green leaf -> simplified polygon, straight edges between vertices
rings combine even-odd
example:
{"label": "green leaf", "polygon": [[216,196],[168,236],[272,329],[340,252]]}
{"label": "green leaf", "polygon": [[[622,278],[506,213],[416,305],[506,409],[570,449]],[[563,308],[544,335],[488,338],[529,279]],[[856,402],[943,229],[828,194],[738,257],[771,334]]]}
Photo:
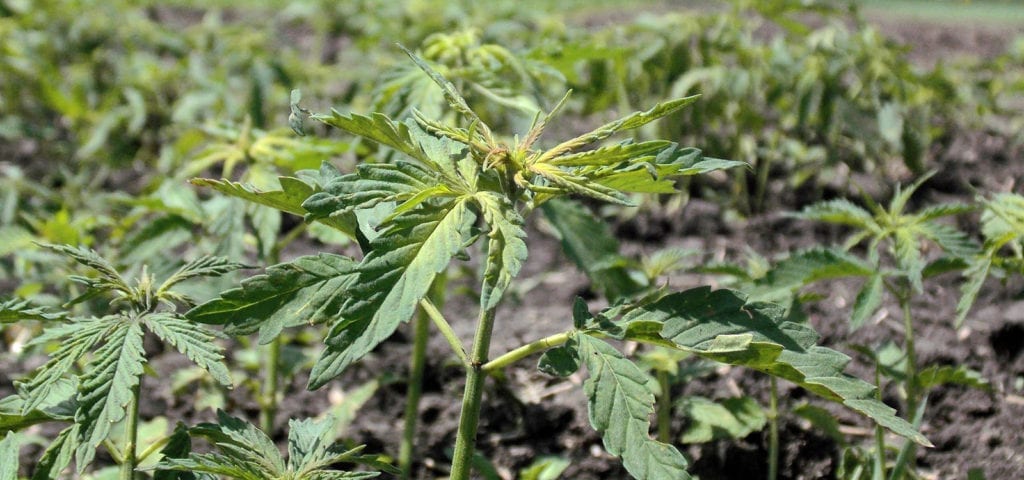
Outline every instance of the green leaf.
{"label": "green leaf", "polygon": [[411,158],[423,161],[425,157],[418,143],[413,140],[410,134],[410,130],[407,124],[393,121],[381,113],[374,113],[369,116],[364,116],[356,114],[344,115],[332,109],[331,115],[313,114],[311,118],[396,150]]}
{"label": "green leaf", "polygon": [[554,199],[541,205],[545,218],[552,224],[565,253],[590,278],[594,289],[600,292],[612,301],[627,297],[642,290],[646,285],[640,279],[634,278],[626,267],[628,260],[620,254],[618,241],[612,234],[608,226],[593,215],[581,203],[568,199]]}
{"label": "green leaf", "polygon": [[445,97],[452,109],[465,117],[473,124],[477,127],[483,129],[489,136],[489,130],[487,126],[480,118],[470,107],[466,101],[460,94],[453,84],[428,65],[425,61],[410,51],[400,44],[398,45],[421,70],[425,72],[443,91]]}
{"label": "green leaf", "polygon": [[60,432],[43,453],[33,472],[31,480],[50,480],[63,477],[63,472],[70,464],[75,452],[78,447],[79,426],[75,424]]}
{"label": "green leaf", "polygon": [[874,386],[842,372],[851,359],[844,354],[815,344],[819,336],[809,326],[785,320],[785,312],[781,307],[760,303],[748,303],[744,297],[736,292],[701,287],[669,295],[655,302],[639,306],[625,314],[618,323],[630,332],[629,324],[635,322],[662,323],[661,337],[674,343],[675,347],[723,363],[746,366],[790,381],[824,398],[838,402],[872,419],[894,432],[927,447],[931,444],[908,423],[895,415],[895,410],[876,399]]}
{"label": "green leaf", "polygon": [[111,264],[100,256],[96,251],[82,247],[75,247],[64,245],[39,244],[44,247],[65,255],[83,265],[91,268],[100,274],[99,279],[87,279],[75,276],[69,278],[88,285],[92,288],[103,290],[113,290],[127,292],[131,290],[128,284]]}
{"label": "green leaf", "polygon": [[0,442],[0,480],[18,480],[19,456],[19,452],[22,441],[19,434],[12,432],[8,432]]}
{"label": "green leaf", "polygon": [[482,310],[488,310],[497,306],[507,288],[518,274],[527,257],[526,233],[523,228],[524,221],[511,202],[503,196],[494,192],[484,191],[473,196],[480,208],[484,220],[490,228],[488,235],[488,255],[480,301]]}
{"label": "green leaf", "polygon": [[[160,453],[161,459],[182,459],[187,457],[192,450],[191,439],[188,432],[188,428],[179,421],[165,446],[161,449]],[[195,475],[191,472],[177,472],[169,470],[161,470],[153,473],[153,480],[195,480]]]}
{"label": "green leaf", "polygon": [[127,407],[136,395],[135,389],[144,371],[143,331],[138,323],[118,323],[104,339],[105,344],[97,350],[81,379],[78,396],[79,408],[74,418],[79,428],[79,442],[75,456],[78,472],[82,474],[95,456],[95,450],[110,432],[112,425],[124,419]]}
{"label": "green leaf", "polygon": [[847,277],[869,277],[876,274],[875,267],[851,254],[840,250],[828,248],[816,248],[793,253],[787,258],[779,262],[762,278],[756,281],[751,297],[761,300],[776,300],[780,295],[788,294],[817,281]]}
{"label": "green leaf", "polygon": [[650,141],[638,143],[627,142],[608,146],[589,151],[561,156],[551,159],[548,163],[556,166],[565,167],[600,166],[612,165],[624,162],[639,162],[653,159],[659,153],[673,144],[667,141]]}
{"label": "green leaf", "polygon": [[197,324],[173,314],[158,313],[143,317],[144,321],[148,328],[162,340],[170,344],[194,363],[208,372],[218,382],[222,385],[230,387],[232,384],[229,372],[225,364],[222,349],[215,341],[216,336],[202,325]]}
{"label": "green leaf", "polygon": [[835,199],[810,205],[795,216],[801,218],[829,223],[847,225],[866,230],[879,230],[871,213],[845,199]]}
{"label": "green leaf", "polygon": [[931,366],[924,369],[918,373],[917,380],[921,388],[925,390],[944,385],[960,385],[985,391],[992,391],[992,386],[988,380],[983,377],[981,373],[962,365],[955,366],[951,365],[946,365],[942,366]]}
{"label": "green leaf", "polygon": [[326,342],[327,347],[313,368],[309,384],[310,389],[318,388],[339,374],[351,363],[361,358],[394,332],[400,323],[407,321],[413,314],[420,299],[425,296],[436,275],[445,270],[454,256],[466,245],[475,216],[468,206],[469,197],[462,197],[440,207],[426,205],[396,217],[384,232],[371,242],[371,250],[357,268],[357,278],[350,290],[349,297],[331,328]]}
{"label": "green leaf", "polygon": [[552,165],[540,163],[530,167],[531,171],[546,180],[549,185],[543,185],[544,193],[553,189],[560,193],[569,194],[576,194],[586,196],[610,203],[626,206],[634,206],[618,189],[605,186],[584,176],[575,174]]}
{"label": "green leaf", "polygon": [[825,433],[831,439],[841,446],[847,445],[847,437],[841,430],[840,422],[834,417],[832,413],[825,409],[808,403],[804,403],[791,410],[794,414],[805,419],[810,422],[812,426]]}
{"label": "green leaf", "polygon": [[862,287],[854,302],[850,324],[851,332],[859,329],[878,309],[881,305],[884,292],[884,282],[882,274],[876,273],[869,278]]}
{"label": "green leaf", "polygon": [[346,299],[348,289],[356,277],[356,262],[347,257],[326,253],[315,255],[300,257],[292,261],[268,267],[264,274],[254,276],[242,281],[241,287],[223,292],[219,297],[194,308],[185,315],[188,319],[202,323],[218,325],[230,325],[235,334],[248,334],[259,329],[260,343],[265,344],[276,338],[283,328],[305,324],[320,324],[334,318]]}
{"label": "green leaf", "polygon": [[158,292],[162,292],[168,290],[178,283],[200,277],[213,277],[223,275],[240,269],[253,268],[243,264],[235,262],[223,257],[204,256],[185,264],[174,273],[159,287]]}
{"label": "green leaf", "polygon": [[695,95],[659,103],[645,112],[637,112],[623,118],[604,125],[592,131],[562,143],[555,147],[546,151],[537,158],[536,162],[545,163],[583,146],[602,140],[618,132],[637,128],[660,118],[671,114],[696,101],[700,95]]}
{"label": "green leaf", "polygon": [[961,297],[958,302],[956,310],[956,316],[954,324],[958,329],[962,325],[975,301],[985,281],[988,277],[992,264],[992,257],[993,253],[989,251],[973,260],[969,266],[964,272],[966,279],[961,286]]}
{"label": "green leaf", "polygon": [[41,405],[71,370],[82,356],[91,350],[93,346],[106,339],[113,326],[108,318],[93,318],[91,319],[74,319],[72,323],[49,328],[31,342],[30,345],[44,345],[53,341],[60,341],[58,348],[50,355],[50,359],[38,369],[34,377],[19,386],[19,394],[25,400],[21,414],[26,415]]}
{"label": "green leaf", "polygon": [[633,477],[639,480],[674,480],[690,478],[686,471],[687,461],[674,447],[658,442],[650,437],[650,418],[654,411],[654,396],[648,385],[649,378],[642,370],[605,342],[587,335],[579,335],[577,339],[579,347],[579,355],[587,366],[589,374],[584,383],[584,390],[587,396],[590,422],[602,436],[605,448],[610,454],[622,457],[624,465]]}
{"label": "green leaf", "polygon": [[570,460],[561,457],[549,456],[542,456],[533,461],[529,466],[524,468],[519,471],[519,480],[558,480],[563,472],[571,465]]}
{"label": "green leaf", "polygon": [[552,348],[544,352],[540,358],[538,364],[538,370],[546,374],[563,378],[571,375],[579,370],[581,364],[578,352],[578,347],[575,340],[571,339],[564,345]]}
{"label": "green leaf", "polygon": [[52,312],[45,308],[33,306],[27,301],[15,299],[0,302],[0,324],[9,323],[16,323],[25,320],[48,321],[64,319],[66,315],[64,312]]}
{"label": "green leaf", "polygon": [[[257,204],[266,206],[296,215],[305,216],[309,213],[302,204],[317,191],[304,181],[290,177],[279,177],[282,190],[272,191],[262,191],[254,187],[227,180],[219,180],[199,178],[190,180],[192,184],[211,188],[226,195],[243,199]],[[341,232],[351,238],[355,238],[356,222],[354,216],[338,216],[332,217],[327,216],[315,219]]]}
{"label": "green leaf", "polygon": [[23,415],[24,401],[19,395],[13,395],[0,400],[0,434],[10,431],[19,431],[36,424],[56,421],[69,422],[74,421],[74,413],[77,408],[74,399],[77,389],[77,383],[70,380],[62,379],[50,387],[48,395],[39,405],[27,413]]}
{"label": "green leaf", "polygon": [[744,438],[751,433],[762,430],[767,423],[767,417],[761,407],[751,397],[732,397],[719,402],[701,397],[685,397],[676,403],[676,410],[688,419],[688,424],[679,441],[685,443],[702,443],[723,439],[734,440]]}
{"label": "green leaf", "polygon": [[362,164],[357,169],[357,173],[341,176],[325,184],[323,191],[311,195],[302,205],[309,213],[308,218],[317,220],[350,213],[357,209],[369,209],[382,202],[407,202],[403,209],[409,210],[433,195],[450,194],[451,190],[439,182],[436,174],[419,165],[402,161],[387,164]]}

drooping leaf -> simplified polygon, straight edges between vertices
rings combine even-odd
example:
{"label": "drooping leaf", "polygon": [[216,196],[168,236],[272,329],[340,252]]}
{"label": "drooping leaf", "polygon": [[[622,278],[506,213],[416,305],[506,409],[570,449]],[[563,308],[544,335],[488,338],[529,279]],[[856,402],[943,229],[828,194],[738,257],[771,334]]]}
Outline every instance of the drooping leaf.
{"label": "drooping leaf", "polygon": [[549,164],[539,163],[530,167],[531,171],[545,180],[549,184],[543,186],[544,191],[554,188],[560,193],[581,195],[618,205],[629,206],[634,206],[619,190],[601,184],[585,177]]}
{"label": "drooping leaf", "polygon": [[507,199],[493,192],[485,191],[477,194],[474,198],[479,206],[484,220],[490,226],[488,249],[488,258],[481,295],[481,309],[488,310],[496,306],[513,279],[517,276],[527,256],[526,233],[523,228],[523,219]]}
{"label": "drooping leaf", "polygon": [[545,217],[555,229],[564,251],[575,264],[586,274],[593,284],[594,289],[602,293],[612,301],[634,294],[646,286],[641,279],[633,277],[627,267],[628,261],[619,251],[619,244],[610,231],[607,225],[596,218],[580,203],[567,199],[554,199],[544,203],[541,207]]}
{"label": "drooping leaf", "polygon": [[307,218],[318,220],[352,212],[357,209],[368,209],[382,202],[414,202],[406,206],[406,211],[433,195],[452,194],[451,190],[439,182],[436,174],[419,165],[402,161],[387,164],[364,164],[359,166],[356,173],[339,177],[324,185],[324,190],[311,195],[302,205],[309,213]]}
{"label": "drooping leaf", "polygon": [[347,297],[347,290],[356,277],[355,262],[347,257],[326,253],[301,257],[292,261],[268,267],[264,274],[254,276],[242,281],[241,287],[224,292],[217,298],[194,308],[185,315],[188,319],[202,323],[218,325],[231,325],[233,333],[248,334],[259,329],[261,343],[270,343],[283,328],[305,324],[319,324],[333,319]]}
{"label": "drooping leaf", "polygon": [[621,457],[624,465],[633,477],[639,480],[669,480],[690,478],[686,471],[687,461],[674,447],[655,441],[650,435],[650,418],[654,411],[654,396],[648,385],[649,378],[642,370],[605,342],[587,335],[579,335],[577,339],[579,347],[579,356],[587,366],[589,374],[584,383],[584,390],[588,398],[589,421],[602,436],[605,448],[610,454]]}
{"label": "drooping leaf", "polygon": [[[629,324],[637,322],[645,325],[662,324],[661,337],[672,342],[675,347],[723,363],[746,366],[790,381],[824,398],[838,402],[872,419],[893,432],[926,446],[931,444],[908,423],[895,415],[895,410],[876,399],[874,386],[843,372],[850,359],[844,354],[815,344],[819,336],[809,326],[787,321],[782,308],[770,304],[750,303],[738,293],[726,290],[713,291],[706,286],[670,295],[628,311],[617,324],[624,328],[627,339],[635,335]],[[647,340],[650,328],[640,329],[642,339]]]}
{"label": "drooping leaf", "polygon": [[104,339],[104,345],[98,349],[81,379],[78,397],[79,408],[75,416],[76,424],[80,427],[79,442],[75,455],[76,463],[79,473],[84,471],[95,455],[95,450],[108,435],[112,425],[124,419],[128,404],[133,401],[136,394],[135,390],[144,371],[143,331],[138,323],[120,323],[115,326]]}
{"label": "drooping leaf", "polygon": [[42,454],[33,472],[31,480],[51,480],[57,478],[61,478],[64,471],[70,464],[78,447],[79,429],[78,424],[73,424],[59,433]]}
{"label": "drooping leaf", "polygon": [[741,439],[754,432],[762,430],[767,423],[767,417],[761,407],[751,397],[732,397],[719,402],[702,397],[685,397],[676,403],[676,410],[689,420],[680,440],[684,443],[703,443],[715,440],[725,439],[732,440]]}
{"label": "drooping leaf", "polygon": [[425,296],[436,275],[447,267],[451,260],[466,244],[475,216],[467,204],[470,200],[464,196],[439,207],[426,205],[396,217],[381,235],[373,240],[371,251],[356,268],[357,278],[352,286],[349,297],[331,328],[327,341],[327,347],[314,367],[310,377],[309,388],[315,389],[341,373],[346,367],[363,356],[392,334],[399,324],[411,318],[420,299]]}
{"label": "drooping leaf", "polygon": [[190,321],[177,315],[157,313],[145,316],[144,320],[147,327],[161,339],[174,347],[194,363],[208,372],[218,382],[222,385],[231,387],[232,383],[229,372],[225,364],[222,349],[215,341],[216,336],[204,326]]}
{"label": "drooping leaf", "polygon": [[70,379],[62,379],[52,385],[46,398],[36,407],[26,414],[22,413],[24,409],[24,401],[20,395],[11,395],[0,400],[0,435],[9,431],[19,431],[36,424],[55,421],[70,422],[74,420],[74,412],[78,408],[74,400],[78,385]]}

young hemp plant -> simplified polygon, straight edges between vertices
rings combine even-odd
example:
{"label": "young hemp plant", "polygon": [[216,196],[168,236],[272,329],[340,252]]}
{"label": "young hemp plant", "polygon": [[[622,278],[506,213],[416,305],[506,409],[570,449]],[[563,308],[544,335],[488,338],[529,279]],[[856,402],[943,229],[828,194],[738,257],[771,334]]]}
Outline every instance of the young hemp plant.
{"label": "young hemp plant", "polygon": [[[645,373],[614,346],[617,340],[641,341],[685,351],[721,362],[748,366],[797,383],[813,392],[839,402],[926,446],[927,440],[875,398],[872,385],[841,373],[849,358],[815,344],[817,335],[807,327],[783,320],[780,308],[765,304],[749,304],[739,293],[705,288],[654,296],[593,315],[581,299],[572,308],[574,321],[564,332],[532,342],[490,359],[490,339],[502,333],[497,308],[528,254],[525,218],[539,206],[560,197],[577,196],[629,206],[627,194],[673,192],[672,178],[736,166],[736,162],[702,158],[698,150],[663,141],[600,143],[616,133],[631,130],[668,115],[697,100],[695,96],[667,101],[546,149],[539,147],[542,133],[565,99],[521,137],[501,138],[475,113],[451,84],[410,52],[411,59],[430,75],[464,123],[443,123],[418,114],[401,124],[382,114],[315,114],[310,117],[396,151],[391,163],[360,163],[354,173],[341,174],[325,163],[319,175],[281,179],[281,191],[262,192],[228,181],[202,180],[215,189],[331,225],[359,240],[364,254],[361,261],[326,253],[271,267],[259,284],[245,284],[192,311],[189,317],[206,323],[272,325],[274,329],[306,322],[328,324],[327,344],[310,375],[309,388],[321,388],[384,341],[422,307],[463,365],[466,380],[451,469],[451,480],[469,480],[485,381],[488,375],[542,351],[541,369],[559,375],[569,375],[584,364],[590,374],[584,384],[593,426],[602,434],[607,451],[623,460],[625,468],[637,479],[676,480],[689,478],[684,457],[674,446],[654,440],[649,433],[655,400]],[[472,346],[466,349],[443,314],[427,296],[435,279],[455,259],[474,247],[483,251],[476,327]],[[295,105],[291,123],[299,128],[304,110]]]}
{"label": "young hemp plant", "polygon": [[[187,296],[174,289],[181,282],[201,277],[217,276],[246,267],[219,257],[203,257],[185,264],[160,284],[144,270],[134,284],[125,279],[110,263],[91,250],[68,246],[44,245],[95,271],[96,277],[72,276],[68,278],[88,288],[83,295],[71,301],[69,305],[110,293],[113,312],[100,318],[65,315],[48,314],[53,324],[31,343],[38,345],[60,342],[48,361],[27,378],[17,384],[18,394],[3,401],[5,406],[20,405],[5,421],[14,419],[25,425],[53,420],[71,422],[45,450],[33,478],[57,478],[74,458],[78,475],[82,474],[93,460],[97,448],[102,444],[119,465],[119,480],[132,480],[138,463],[153,450],[148,449],[140,455],[137,443],[139,405],[146,359],[142,341],[148,331],[179,351],[225,386],[232,385],[228,371],[223,362],[222,347],[215,342],[216,335],[207,327],[185,319],[177,310],[178,305],[193,303]],[[117,446],[111,439],[117,430],[125,443]],[[24,307],[13,313],[24,317]],[[79,373],[75,366],[84,360],[82,369]]]}

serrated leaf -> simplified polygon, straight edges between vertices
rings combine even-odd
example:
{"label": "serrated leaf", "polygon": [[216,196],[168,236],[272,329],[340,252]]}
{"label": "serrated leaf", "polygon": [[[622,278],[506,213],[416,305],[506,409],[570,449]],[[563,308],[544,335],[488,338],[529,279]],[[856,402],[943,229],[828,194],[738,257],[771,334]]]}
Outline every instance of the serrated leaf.
{"label": "serrated leaf", "polygon": [[19,434],[12,432],[8,432],[0,442],[0,480],[18,480],[19,456],[19,452],[21,444],[21,438]]}
{"label": "serrated leaf", "polygon": [[567,377],[579,370],[581,364],[576,343],[576,341],[571,339],[565,345],[549,349],[541,355],[538,364],[538,370],[546,374],[559,377]]}
{"label": "serrated leaf", "polygon": [[89,279],[89,287],[104,290],[114,290],[126,292],[131,291],[127,283],[110,263],[102,257],[94,250],[83,247],[74,247],[67,245],[40,244],[41,246],[55,251],[71,258],[77,262],[94,270],[100,274],[98,279]]}
{"label": "serrated leaf", "polygon": [[934,242],[945,251],[955,256],[962,258],[971,258],[979,252],[979,247],[967,234],[952,226],[935,222],[927,222],[919,224],[918,229],[923,236]]}
{"label": "serrated leaf", "polygon": [[418,200],[406,206],[407,211],[424,200],[431,194],[451,193],[447,187],[439,183],[436,174],[419,165],[402,161],[388,164],[364,164],[359,166],[356,173],[339,177],[324,185],[324,190],[311,195],[301,206],[309,212],[308,218],[317,220],[350,213],[357,209],[369,209],[382,202],[405,202],[418,198]]}
{"label": "serrated leaf", "polygon": [[309,388],[318,388],[339,374],[349,365],[363,356],[392,334],[399,324],[408,320],[413,314],[420,299],[425,296],[436,275],[446,269],[451,260],[466,244],[475,216],[467,205],[469,198],[462,197],[440,207],[426,206],[396,217],[385,231],[371,243],[371,250],[357,268],[357,278],[351,289],[350,296],[332,326],[327,339],[327,347],[315,365],[310,377]]}
{"label": "serrated leaf", "polygon": [[75,424],[61,431],[45,450],[33,471],[32,480],[50,480],[62,477],[62,473],[70,464],[78,445],[78,436],[79,426]]}
{"label": "serrated leaf", "polygon": [[619,190],[601,184],[584,177],[548,164],[538,163],[530,167],[531,171],[548,182],[544,187],[545,190],[553,188],[564,194],[576,194],[591,197],[602,201],[625,206],[634,206]]}
{"label": "serrated leaf", "polygon": [[992,263],[992,254],[990,251],[973,260],[969,267],[963,272],[966,279],[960,286],[961,296],[958,302],[956,310],[956,316],[954,324],[957,329],[962,325],[975,301],[989,273]]}
{"label": "serrated leaf", "polygon": [[654,411],[654,395],[648,387],[649,378],[642,370],[605,342],[587,335],[580,335],[577,339],[579,347],[579,355],[587,366],[589,374],[584,383],[584,390],[588,398],[589,421],[602,436],[605,448],[610,454],[622,457],[624,465],[633,477],[639,480],[673,480],[690,478],[686,471],[687,464],[684,457],[673,447],[656,441],[650,437],[650,418]]}
{"label": "serrated leaf", "polygon": [[169,277],[158,289],[158,293],[168,290],[178,283],[200,277],[213,277],[223,275],[240,269],[253,268],[241,263],[234,262],[225,257],[203,256],[185,264]]}
{"label": "serrated leaf", "polygon": [[407,124],[393,121],[381,113],[374,113],[369,116],[354,114],[344,115],[332,109],[331,115],[313,114],[311,118],[353,134],[373,141],[377,143],[394,149],[414,159],[422,160],[424,156],[420,147],[411,137],[409,128]]}
{"label": "serrated leaf", "polygon": [[675,99],[659,103],[647,111],[634,113],[628,116],[601,126],[592,131],[562,143],[555,147],[544,152],[536,161],[542,164],[588,144],[602,140],[618,132],[637,128],[665,116],[669,115],[694,102],[698,99],[699,95],[688,97]]}
{"label": "serrated leaf", "polygon": [[146,315],[144,319],[146,326],[161,339],[174,347],[194,363],[208,372],[220,385],[232,386],[230,375],[224,361],[222,349],[215,341],[216,336],[203,326],[172,314],[158,314]]}
{"label": "serrated leaf", "polygon": [[511,282],[518,274],[527,257],[526,233],[523,228],[524,221],[511,202],[495,192],[483,191],[474,196],[484,220],[490,228],[488,235],[488,258],[483,281],[480,301],[482,310],[490,310],[498,304]]}
{"label": "serrated leaf", "polygon": [[876,267],[844,251],[828,248],[815,248],[794,253],[785,259],[780,261],[762,278],[756,281],[751,297],[760,300],[775,300],[782,294],[788,294],[811,283],[823,280],[847,277],[870,277],[876,273]]}
{"label": "serrated leaf", "polygon": [[922,389],[927,390],[938,386],[947,385],[959,385],[986,391],[992,391],[992,386],[989,381],[982,376],[981,373],[961,365],[945,365],[943,366],[931,366],[924,369],[918,373],[917,381]]}
{"label": "serrated leaf", "polygon": [[563,155],[552,159],[548,162],[552,165],[564,167],[605,166],[630,161],[642,161],[646,159],[653,159],[656,154],[673,144],[667,141],[649,141],[638,143],[627,142],[603,147],[597,149],[579,153]]}
{"label": "serrated leaf", "polygon": [[959,215],[973,211],[977,208],[973,205],[961,203],[946,203],[929,206],[923,209],[915,215],[921,222],[925,222],[944,217]]}
{"label": "serrated leaf", "polygon": [[135,389],[144,371],[143,331],[138,323],[120,323],[104,338],[105,344],[97,350],[81,379],[78,396],[79,408],[74,418],[79,428],[79,443],[75,456],[78,472],[82,473],[91,462],[99,445],[108,435],[112,425],[124,419],[127,407],[136,395]]}
{"label": "serrated leaf", "polygon": [[19,431],[36,424],[55,421],[70,422],[74,420],[74,413],[77,408],[74,399],[77,389],[77,383],[68,379],[61,379],[50,388],[48,394],[39,405],[27,413],[23,414],[24,400],[18,395],[11,395],[0,400],[0,434],[10,431]]}
{"label": "serrated leaf", "polygon": [[[192,451],[191,438],[188,433],[188,428],[179,421],[175,428],[165,446],[160,451],[161,459],[181,459],[186,458]],[[195,475],[191,472],[179,472],[168,470],[160,470],[153,473],[153,480],[195,480]]]}
{"label": "serrated leaf", "polygon": [[541,208],[545,216],[555,229],[564,251],[568,256],[590,279],[594,289],[602,293],[613,302],[638,292],[646,286],[638,279],[634,278],[626,267],[628,260],[620,254],[618,241],[612,234],[607,225],[596,218],[580,203],[569,199],[554,199],[543,204]]}
{"label": "serrated leaf", "polygon": [[902,270],[916,291],[920,292],[922,289],[922,274],[925,264],[921,254],[920,245],[920,241],[916,235],[908,229],[899,229],[894,232],[894,241],[892,252],[897,262],[898,267]]}
{"label": "serrated leaf", "polygon": [[16,323],[25,320],[45,321],[59,320],[65,318],[66,314],[63,312],[52,312],[43,307],[38,307],[31,305],[28,301],[15,299],[0,302],[0,324],[9,323]]}
{"label": "serrated leaf", "polygon": [[676,405],[676,410],[689,420],[680,440],[684,443],[701,443],[724,439],[732,440],[741,439],[754,432],[762,430],[767,423],[767,417],[761,407],[751,397],[732,397],[718,402],[702,397],[683,397]]}
{"label": "serrated leaf", "polygon": [[[309,213],[301,204],[317,191],[305,182],[296,178],[288,177],[279,177],[282,190],[272,191],[263,191],[251,186],[227,180],[219,180],[200,178],[189,180],[192,184],[211,188],[221,193],[273,208],[296,215],[305,216]],[[346,234],[350,238],[355,238],[356,223],[354,217],[350,216],[329,217],[317,218],[320,222]]]}
{"label": "serrated leaf", "polygon": [[877,225],[871,213],[845,199],[835,199],[810,205],[795,216],[801,218],[829,223],[847,225],[867,230],[878,230]]}
{"label": "serrated leaf", "polygon": [[24,401],[21,414],[26,415],[41,405],[51,394],[56,385],[68,374],[77,361],[95,345],[105,339],[112,327],[107,318],[92,318],[90,319],[76,319],[71,323],[50,328],[33,340],[32,344],[37,345],[60,340],[60,345],[50,356],[50,358],[29,381],[19,385],[19,392]]}
{"label": "serrated leaf", "polygon": [[259,329],[261,343],[270,343],[283,328],[307,323],[314,324],[323,323],[335,317],[347,297],[347,290],[356,277],[356,262],[347,257],[326,253],[301,257],[292,261],[268,267],[264,274],[254,276],[242,281],[241,287],[223,292],[220,297],[196,307],[185,314],[188,319],[202,323],[232,326],[235,334],[248,334]]}
{"label": "serrated leaf", "polygon": [[744,297],[736,292],[701,287],[669,295],[655,302],[639,306],[625,314],[618,323],[629,331],[628,324],[632,322],[657,322],[663,324],[662,337],[674,343],[677,348],[723,363],[746,366],[790,381],[822,397],[842,404],[872,419],[894,432],[927,447],[930,443],[908,423],[895,415],[895,410],[876,399],[874,386],[843,372],[850,359],[844,354],[815,344],[819,336],[809,326],[785,320],[785,311],[781,307],[760,303],[748,303]]}
{"label": "serrated leaf", "polygon": [[850,327],[851,331],[855,331],[861,327],[878,309],[881,305],[884,292],[884,280],[881,274],[876,273],[870,277],[863,285],[856,298],[853,307],[850,323]]}

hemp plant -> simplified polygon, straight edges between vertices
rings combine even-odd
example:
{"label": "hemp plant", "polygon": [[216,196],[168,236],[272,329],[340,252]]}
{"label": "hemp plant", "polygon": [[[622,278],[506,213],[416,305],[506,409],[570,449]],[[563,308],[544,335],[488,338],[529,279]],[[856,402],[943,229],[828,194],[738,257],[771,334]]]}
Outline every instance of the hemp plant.
{"label": "hemp plant", "polygon": [[[17,385],[18,394],[4,400],[5,407],[20,407],[5,414],[5,429],[48,421],[71,422],[46,449],[32,478],[56,478],[74,459],[79,476],[93,461],[98,446],[102,445],[120,465],[118,479],[132,480],[138,463],[153,450],[140,451],[137,443],[139,407],[146,361],[143,341],[147,331],[179,351],[225,387],[232,384],[216,334],[206,326],[187,320],[178,310],[179,306],[192,304],[190,298],[174,289],[180,283],[196,278],[222,275],[246,266],[217,257],[203,257],[187,263],[160,283],[144,270],[134,284],[125,279],[110,263],[92,250],[70,246],[44,245],[97,272],[97,277],[72,276],[68,279],[86,286],[86,293],[68,303],[72,305],[103,295],[114,295],[110,303],[114,312],[100,317],[84,317],[29,308],[22,302],[4,302],[0,316],[43,320],[52,325],[31,342],[38,345],[60,342],[46,363]],[[117,446],[111,439],[118,428],[125,443]],[[85,360],[80,373],[75,366]]]}
{"label": "hemp plant", "polygon": [[[412,119],[399,123],[382,114],[310,114],[293,101],[291,124],[300,133],[306,116],[394,150],[390,163],[360,163],[354,172],[342,174],[326,163],[319,172],[282,178],[280,191],[261,191],[226,180],[198,180],[221,192],[284,210],[333,227],[358,240],[364,254],[359,260],[325,252],[270,267],[265,275],[189,312],[190,319],[213,324],[243,324],[269,333],[287,326],[310,323],[328,326],[325,347],[310,373],[309,389],[323,387],[387,339],[420,308],[450,345],[465,371],[465,385],[451,468],[451,480],[469,479],[483,395],[488,376],[524,358],[541,353],[540,370],[566,377],[585,365],[589,375],[583,385],[593,426],[602,434],[606,451],[623,459],[624,466],[636,479],[688,479],[686,458],[674,447],[649,436],[655,401],[647,374],[614,346],[619,341],[638,341],[680,350],[720,362],[747,366],[790,381],[838,402],[925,446],[928,441],[875,397],[872,385],[841,373],[849,357],[815,344],[818,335],[808,327],[785,320],[778,306],[748,302],[737,292],[700,288],[674,294],[661,290],[593,315],[581,299],[571,307],[573,321],[566,331],[522,345],[491,360],[490,341],[503,331],[498,322],[499,305],[528,256],[526,217],[549,201],[573,195],[628,207],[628,194],[673,192],[673,178],[737,166],[735,162],[702,157],[699,150],[660,140],[598,144],[615,134],[635,129],[696,102],[696,96],[666,101],[545,149],[540,147],[542,135],[566,99],[545,116],[537,115],[526,134],[509,138],[497,135],[466,102],[454,86],[411,52],[406,52],[440,87],[461,122],[440,122],[415,111]],[[468,349],[455,334],[448,317],[428,298],[433,283],[455,261],[477,250],[481,251],[479,304],[473,344]]]}

